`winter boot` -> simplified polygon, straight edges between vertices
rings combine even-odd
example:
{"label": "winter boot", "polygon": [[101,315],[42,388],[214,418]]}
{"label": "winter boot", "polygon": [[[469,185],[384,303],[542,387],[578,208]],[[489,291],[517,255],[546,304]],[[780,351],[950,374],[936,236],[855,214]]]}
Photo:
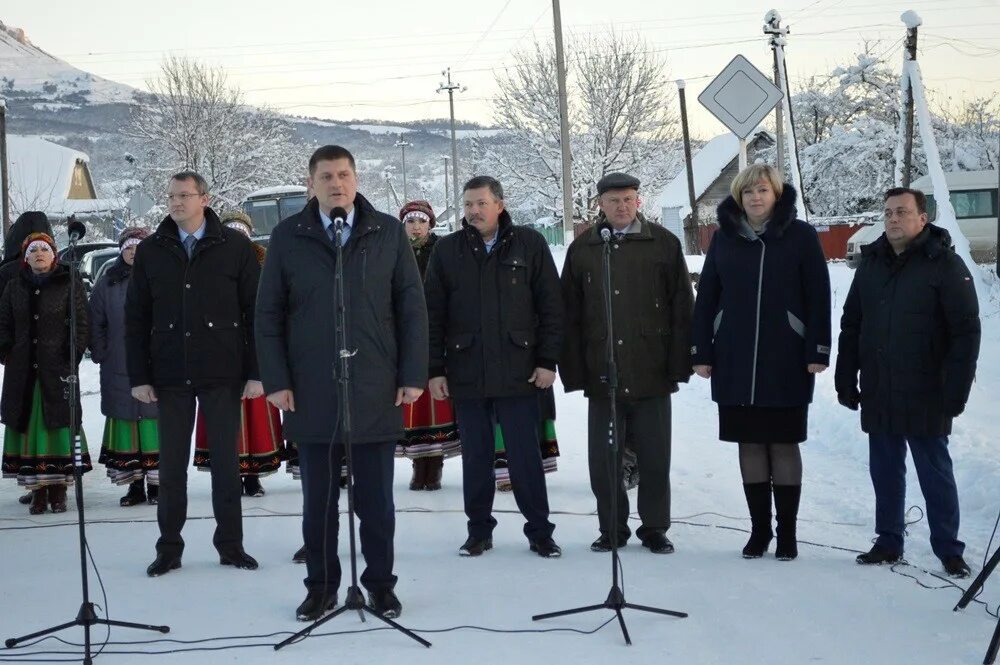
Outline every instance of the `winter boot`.
{"label": "winter boot", "polygon": [[147,487],[147,500],[150,505],[156,505],[158,502],[158,485],[148,484]]}
{"label": "winter boot", "polygon": [[443,468],[443,456],[439,455],[425,459],[426,469],[426,475],[424,489],[430,491],[440,490]]}
{"label": "winter boot", "polygon": [[62,513],[67,511],[67,486],[63,484],[49,486],[48,498],[53,513]]}
{"label": "winter boot", "polygon": [[761,558],[768,549],[773,536],[771,525],[771,486],[769,481],[759,483],[751,483],[743,485],[752,525],[750,537],[742,551],[742,556],[747,559]]}
{"label": "winter boot", "polygon": [[33,515],[37,515],[45,513],[47,509],[48,495],[48,487],[44,486],[31,492],[32,500],[29,509],[29,514]]}
{"label": "winter boot", "polygon": [[144,482],[141,478],[130,483],[127,493],[119,501],[121,507],[127,507],[136,505],[145,502],[147,498],[144,488]]}
{"label": "winter boot", "polygon": [[412,464],[413,472],[409,486],[409,490],[417,491],[424,490],[427,476],[428,465],[427,464],[428,459],[424,457],[420,457],[413,460]]}
{"label": "winter boot", "polygon": [[783,561],[790,561],[797,557],[796,525],[801,493],[801,485],[775,485],[773,490],[777,524],[776,534],[777,542],[775,553],[776,558]]}
{"label": "winter boot", "polygon": [[247,496],[257,498],[265,496],[265,491],[261,484],[257,475],[248,475],[243,477],[243,485],[244,491]]}

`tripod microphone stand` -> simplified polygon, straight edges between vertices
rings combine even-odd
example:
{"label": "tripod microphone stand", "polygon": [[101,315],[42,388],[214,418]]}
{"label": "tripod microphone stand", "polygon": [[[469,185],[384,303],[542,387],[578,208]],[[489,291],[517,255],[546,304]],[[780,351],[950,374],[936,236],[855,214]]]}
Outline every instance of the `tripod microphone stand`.
{"label": "tripod microphone stand", "polygon": [[[1000,562],[1000,548],[993,555],[980,573],[975,579],[953,610],[965,609],[978,593],[984,585],[986,580],[997,566]],[[986,665],[993,665],[1000,650],[1000,621],[999,619],[988,648],[983,663]]]}
{"label": "tripod microphone stand", "polygon": [[93,662],[91,652],[91,627],[95,625],[113,626],[168,633],[169,627],[102,619],[97,617],[94,604],[90,601],[87,562],[87,544],[82,483],[82,470],[83,460],[77,410],[77,402],[79,391],[76,340],[77,325],[76,308],[76,280],[78,273],[79,258],[76,254],[76,244],[85,234],[86,230],[83,223],[71,218],[68,224],[69,248],[67,254],[70,271],[69,310],[69,375],[61,379],[66,383],[69,402],[70,432],[73,445],[73,472],[75,483],[75,499],[78,512],[78,521],[82,590],[82,604],[74,620],[23,636],[5,640],[5,646],[10,649],[22,642],[57,632],[72,626],[82,626],[84,630],[84,664],[89,665]]}
{"label": "tripod microphone stand", "polygon": [[689,616],[683,612],[627,603],[623,591],[619,584],[618,521],[618,496],[622,487],[621,464],[619,453],[619,432],[616,401],[618,384],[617,368],[614,345],[611,276],[611,230],[607,225],[599,229],[603,243],[603,285],[607,338],[606,351],[608,392],[610,404],[610,416],[608,428],[608,453],[609,457],[608,472],[611,476],[610,525],[612,576],[612,587],[603,603],[532,616],[534,621],[610,608],[616,614],[626,645],[631,645],[631,639],[623,617],[622,609],[629,609],[683,618]]}
{"label": "tripod microphone stand", "polygon": [[367,605],[358,584],[355,528],[354,483],[352,455],[352,424],[350,404],[350,372],[351,358],[356,354],[356,350],[348,350],[346,337],[347,321],[344,293],[343,253],[342,246],[343,228],[347,214],[343,208],[333,208],[330,216],[334,223],[336,252],[336,269],[335,306],[337,317],[337,334],[339,368],[334,368],[339,389],[340,407],[342,414],[344,448],[347,473],[347,492],[351,581],[343,606],[318,619],[302,630],[274,646],[276,651],[311,633],[315,629],[347,611],[357,611],[360,619],[364,623],[366,613],[376,618],[426,647],[431,647],[431,643],[394,621],[383,616]]}

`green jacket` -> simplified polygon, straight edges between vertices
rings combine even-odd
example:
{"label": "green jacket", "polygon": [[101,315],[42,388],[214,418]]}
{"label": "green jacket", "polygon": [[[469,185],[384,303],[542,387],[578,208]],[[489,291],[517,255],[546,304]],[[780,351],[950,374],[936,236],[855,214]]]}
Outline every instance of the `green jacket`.
{"label": "green jacket", "polygon": [[[689,274],[679,240],[663,227],[649,222],[639,215],[640,231],[611,242],[611,276],[614,346],[618,368],[618,399],[629,400],[666,396],[677,390],[677,384],[688,380],[692,372],[690,354],[690,330],[693,306],[693,293]],[[605,244],[598,231],[605,220],[602,215],[593,227],[578,237],[569,247],[561,277],[566,310],[566,337],[559,371],[566,393],[582,389],[588,398],[607,396],[606,323],[603,289],[603,254]]]}

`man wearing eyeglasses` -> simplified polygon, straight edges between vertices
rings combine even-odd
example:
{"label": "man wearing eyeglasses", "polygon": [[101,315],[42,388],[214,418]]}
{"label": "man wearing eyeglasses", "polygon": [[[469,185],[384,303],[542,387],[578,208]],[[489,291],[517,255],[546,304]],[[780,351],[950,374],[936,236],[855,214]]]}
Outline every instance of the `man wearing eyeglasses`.
{"label": "man wearing eyeglasses", "polygon": [[925,194],[909,188],[894,188],[886,191],[884,206],[885,232],[877,241],[862,248],[862,259],[844,305],[835,380],[840,403],[853,411],[861,408],[861,427],[869,436],[870,472],[876,499],[875,527],[878,537],[871,550],[856,557],[859,565],[892,564],[903,559],[906,457],[909,446],[925,500],[932,549],[949,575],[962,579],[971,573],[963,557],[964,543],[959,540],[959,501],[947,442],[954,420],[964,411],[975,375],[981,332],[977,294],[968,268],[954,250],[949,232],[928,222]]}
{"label": "man wearing eyeglasses", "polygon": [[252,327],[255,298],[260,273],[259,262],[247,236],[224,226],[210,207],[205,178],[192,171],[183,171],[170,178],[166,199],[169,213],[154,234],[138,245],[126,301],[126,356],[133,397],[146,403],[156,402],[159,408],[160,488],[157,514],[160,531],[154,562],[146,569],[151,578],[180,568],[184,544],[181,534],[187,510],[186,475],[197,403],[204,414],[210,445],[213,511],[217,524],[213,540],[222,565],[252,570],[259,564],[243,550],[241,495],[237,450],[241,398],[255,398],[264,393],[258,375]]}

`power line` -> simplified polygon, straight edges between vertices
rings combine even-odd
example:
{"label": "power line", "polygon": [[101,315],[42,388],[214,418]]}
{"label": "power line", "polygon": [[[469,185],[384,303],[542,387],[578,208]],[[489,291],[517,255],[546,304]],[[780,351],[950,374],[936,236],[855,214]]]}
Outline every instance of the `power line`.
{"label": "power line", "polygon": [[473,44],[466,54],[459,59],[460,66],[466,64],[466,60],[470,57],[490,33],[509,6],[512,0],[507,0],[500,10],[488,26]]}

